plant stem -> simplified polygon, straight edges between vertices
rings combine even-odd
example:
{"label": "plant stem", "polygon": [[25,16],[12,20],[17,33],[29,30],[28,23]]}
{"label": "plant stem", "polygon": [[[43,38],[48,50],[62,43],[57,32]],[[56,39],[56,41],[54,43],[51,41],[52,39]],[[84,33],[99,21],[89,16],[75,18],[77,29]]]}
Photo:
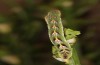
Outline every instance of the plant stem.
{"label": "plant stem", "polygon": [[71,59],[70,60],[70,64],[68,65],[81,65],[79,59],[78,55],[76,51],[75,46],[73,49],[73,53]]}

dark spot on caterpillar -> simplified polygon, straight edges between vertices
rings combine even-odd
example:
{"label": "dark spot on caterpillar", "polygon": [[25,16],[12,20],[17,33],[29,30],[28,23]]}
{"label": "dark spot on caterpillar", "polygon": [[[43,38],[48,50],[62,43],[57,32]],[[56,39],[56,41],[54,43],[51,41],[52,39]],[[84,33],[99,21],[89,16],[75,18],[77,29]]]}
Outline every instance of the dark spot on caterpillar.
{"label": "dark spot on caterpillar", "polygon": [[65,50],[69,52],[70,52],[70,50],[66,48]]}
{"label": "dark spot on caterpillar", "polygon": [[63,49],[61,49],[60,52],[63,52]]}
{"label": "dark spot on caterpillar", "polygon": [[60,46],[58,43],[57,47],[59,48]]}
{"label": "dark spot on caterpillar", "polygon": [[64,60],[65,58],[66,60],[68,56],[65,52],[63,55]]}
{"label": "dark spot on caterpillar", "polygon": [[69,51],[67,51],[63,49],[59,51],[63,54],[65,54],[63,53],[69,54]]}
{"label": "dark spot on caterpillar", "polygon": [[64,53],[69,54],[69,52],[67,51]]}
{"label": "dark spot on caterpillar", "polygon": [[62,56],[65,58],[63,59],[67,59],[67,55]]}
{"label": "dark spot on caterpillar", "polygon": [[67,46],[64,44],[62,44],[62,46]]}
{"label": "dark spot on caterpillar", "polygon": [[52,37],[52,41],[54,42],[55,41],[55,37]]}
{"label": "dark spot on caterpillar", "polygon": [[68,48],[68,46],[64,44],[61,45],[65,47]]}

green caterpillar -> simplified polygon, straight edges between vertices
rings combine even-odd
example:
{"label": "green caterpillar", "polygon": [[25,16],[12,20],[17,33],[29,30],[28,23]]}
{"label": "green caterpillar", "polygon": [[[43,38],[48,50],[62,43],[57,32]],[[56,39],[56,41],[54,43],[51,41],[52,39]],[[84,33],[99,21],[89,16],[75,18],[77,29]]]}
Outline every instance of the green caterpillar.
{"label": "green caterpillar", "polygon": [[49,37],[51,41],[54,46],[53,47],[53,57],[57,59],[58,60],[62,61],[63,62],[69,63],[69,60],[72,55],[72,49],[69,43],[67,43],[67,41],[64,36],[63,26],[61,20],[60,16],[61,18],[61,14],[59,10],[55,10],[50,12],[49,12],[47,16],[45,18],[46,22],[48,26]]}
{"label": "green caterpillar", "polygon": [[[62,62],[64,62],[68,63],[71,56],[72,56],[72,52],[70,44],[68,44],[64,36],[63,25],[62,27],[61,17],[60,19],[61,14],[59,10],[56,10],[49,12],[47,16],[45,17],[46,23],[47,21],[49,34],[50,39],[54,46],[53,48],[57,50],[58,58],[58,60],[60,58]],[[57,60],[57,57],[55,55],[54,56]],[[55,52],[54,54],[56,54]]]}

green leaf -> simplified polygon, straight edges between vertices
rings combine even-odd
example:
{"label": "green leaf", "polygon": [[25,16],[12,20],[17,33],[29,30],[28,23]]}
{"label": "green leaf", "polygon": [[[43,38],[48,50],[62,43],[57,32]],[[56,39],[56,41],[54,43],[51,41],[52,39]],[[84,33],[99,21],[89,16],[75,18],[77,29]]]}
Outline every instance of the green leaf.
{"label": "green leaf", "polygon": [[81,34],[80,33],[80,31],[75,31],[71,29],[65,29],[65,36],[67,40],[70,39],[77,37],[77,35]]}

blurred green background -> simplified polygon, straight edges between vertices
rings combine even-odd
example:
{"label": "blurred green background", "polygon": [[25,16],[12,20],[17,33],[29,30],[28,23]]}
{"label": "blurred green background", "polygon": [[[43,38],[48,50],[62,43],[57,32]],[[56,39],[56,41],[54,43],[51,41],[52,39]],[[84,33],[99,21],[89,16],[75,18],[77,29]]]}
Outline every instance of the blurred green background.
{"label": "blurred green background", "polygon": [[77,47],[77,51],[80,58],[81,64],[82,65],[100,65],[100,0],[0,0],[0,65],[64,65],[64,63],[58,61],[53,58],[52,55],[51,49],[52,45],[50,41],[48,36],[48,32],[46,23],[44,19],[44,17],[48,12],[54,9],[58,9],[61,11],[62,15],[62,21],[64,25],[64,27],[73,29],[81,31],[81,35],[79,37],[78,35]]}

